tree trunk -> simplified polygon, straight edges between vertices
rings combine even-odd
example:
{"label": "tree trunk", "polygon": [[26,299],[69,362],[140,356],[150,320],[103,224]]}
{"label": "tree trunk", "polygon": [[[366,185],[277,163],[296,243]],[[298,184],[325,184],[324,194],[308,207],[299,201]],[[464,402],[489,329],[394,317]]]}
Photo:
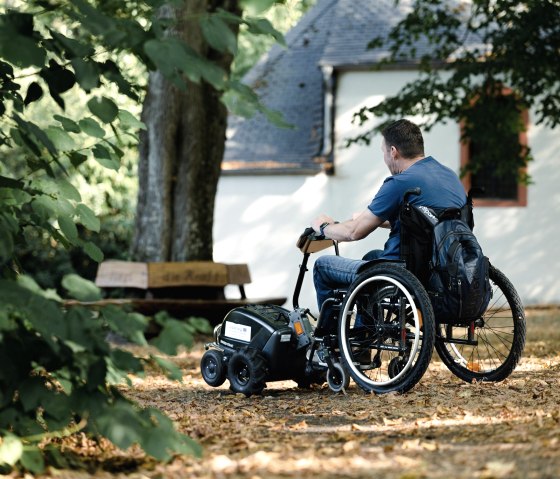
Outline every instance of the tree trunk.
{"label": "tree trunk", "polygon": [[[215,198],[224,150],[227,121],[227,110],[220,100],[220,93],[207,83],[196,84],[189,82],[184,92],[171,84],[158,72],[150,73],[148,89],[142,113],[142,120],[148,128],[140,137],[139,188],[135,230],[132,252],[135,259],[142,261],[166,261],[213,260],[213,238],[212,234]],[[240,14],[237,0],[186,0],[178,11],[166,6],[162,13],[178,19],[176,33],[201,55],[221,66],[226,72],[230,71],[233,56],[211,49],[205,42],[195,15],[221,8],[236,14]]]}

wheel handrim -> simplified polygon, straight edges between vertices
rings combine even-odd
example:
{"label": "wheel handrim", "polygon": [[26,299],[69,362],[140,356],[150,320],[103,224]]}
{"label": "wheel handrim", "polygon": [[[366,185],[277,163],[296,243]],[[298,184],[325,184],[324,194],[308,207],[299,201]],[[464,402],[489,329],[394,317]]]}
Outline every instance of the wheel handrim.
{"label": "wheel handrim", "polygon": [[[400,380],[413,365],[414,360],[419,350],[421,340],[420,337],[420,330],[421,324],[416,303],[411,295],[402,283],[390,277],[383,275],[377,275],[367,279],[357,288],[353,291],[345,303],[345,307],[342,313],[342,318],[347,318],[357,313],[349,309],[354,307],[355,297],[362,291],[364,287],[374,282],[385,282],[391,284],[400,294],[401,301],[406,301],[406,312],[405,316],[415,332],[413,339],[407,338],[406,343],[411,345],[407,354],[407,359],[402,369],[394,377],[390,377],[387,371],[381,374],[381,367],[377,378],[373,378],[369,377],[350,360],[347,365],[352,375],[359,375],[362,381],[372,387],[386,386]],[[348,335],[347,328],[341,328],[341,347],[346,358],[352,358],[353,354],[348,346],[351,341]],[[392,307],[393,309],[398,306],[393,303]]]}

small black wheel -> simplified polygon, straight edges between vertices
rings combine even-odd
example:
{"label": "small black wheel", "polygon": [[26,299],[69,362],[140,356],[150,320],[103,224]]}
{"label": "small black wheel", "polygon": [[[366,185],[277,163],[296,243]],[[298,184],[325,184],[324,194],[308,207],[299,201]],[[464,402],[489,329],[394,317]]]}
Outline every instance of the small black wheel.
{"label": "small black wheel", "polygon": [[328,369],[326,376],[328,385],[331,390],[336,393],[346,390],[349,387],[350,377],[346,371],[340,363],[334,363],[333,367]]}
{"label": "small black wheel", "polygon": [[235,392],[244,394],[248,397],[254,394],[260,394],[266,385],[265,380],[267,372],[267,368],[266,361],[262,355],[251,349],[244,349],[233,354],[229,362],[227,376],[230,382],[230,389]]}
{"label": "small black wheel", "polygon": [[214,387],[219,387],[225,382],[226,376],[226,368],[224,364],[224,358],[222,353],[215,349],[209,349],[203,354],[201,361],[201,370],[202,376],[206,383]]}
{"label": "small black wheel", "polygon": [[405,358],[397,357],[395,357],[390,360],[388,367],[388,373],[390,378],[394,378],[402,371],[403,371],[406,365],[406,361]]}
{"label": "small black wheel", "polygon": [[492,291],[492,298],[485,314],[470,325],[438,324],[438,329],[435,347],[442,361],[454,375],[467,382],[478,381],[502,381],[512,373],[520,360],[525,345],[526,325],[524,310],[520,299],[513,285],[503,273],[491,265],[489,275]]}

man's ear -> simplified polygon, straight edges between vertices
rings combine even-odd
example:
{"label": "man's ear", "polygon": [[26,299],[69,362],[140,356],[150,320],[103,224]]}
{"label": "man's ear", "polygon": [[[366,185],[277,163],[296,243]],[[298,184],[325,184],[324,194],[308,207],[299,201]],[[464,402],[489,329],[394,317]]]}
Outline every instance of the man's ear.
{"label": "man's ear", "polygon": [[392,145],[390,148],[391,159],[396,160],[399,155],[399,153],[395,146]]}

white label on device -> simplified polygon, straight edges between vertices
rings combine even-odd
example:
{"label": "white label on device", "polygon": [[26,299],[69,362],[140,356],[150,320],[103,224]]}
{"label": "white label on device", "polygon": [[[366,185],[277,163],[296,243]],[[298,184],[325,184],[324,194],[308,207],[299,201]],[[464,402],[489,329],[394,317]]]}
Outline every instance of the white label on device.
{"label": "white label on device", "polygon": [[291,335],[289,334],[282,334],[280,338],[280,342],[290,342],[291,338]]}
{"label": "white label on device", "polygon": [[251,338],[251,327],[249,326],[239,324],[226,321],[225,326],[225,336],[234,339],[242,340],[243,341],[250,342]]}

